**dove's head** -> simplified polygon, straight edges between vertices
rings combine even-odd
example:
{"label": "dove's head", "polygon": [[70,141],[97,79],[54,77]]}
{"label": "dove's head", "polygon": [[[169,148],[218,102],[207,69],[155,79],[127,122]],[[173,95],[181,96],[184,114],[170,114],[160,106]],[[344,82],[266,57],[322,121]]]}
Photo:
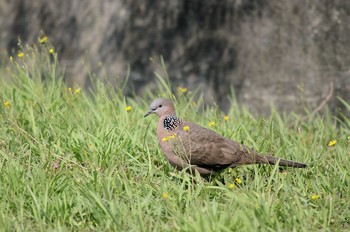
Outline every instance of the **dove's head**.
{"label": "dove's head", "polygon": [[161,117],[173,114],[175,114],[175,112],[173,104],[170,100],[161,98],[158,98],[153,101],[150,106],[150,110],[143,116],[146,117],[151,114],[155,114]]}

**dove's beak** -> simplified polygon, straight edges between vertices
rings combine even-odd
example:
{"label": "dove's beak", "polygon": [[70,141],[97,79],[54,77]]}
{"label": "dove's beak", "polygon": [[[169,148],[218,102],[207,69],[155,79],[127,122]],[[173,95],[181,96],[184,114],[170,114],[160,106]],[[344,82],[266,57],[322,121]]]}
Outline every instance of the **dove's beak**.
{"label": "dove's beak", "polygon": [[155,112],[152,110],[151,110],[145,114],[144,117],[146,117],[151,114]]}

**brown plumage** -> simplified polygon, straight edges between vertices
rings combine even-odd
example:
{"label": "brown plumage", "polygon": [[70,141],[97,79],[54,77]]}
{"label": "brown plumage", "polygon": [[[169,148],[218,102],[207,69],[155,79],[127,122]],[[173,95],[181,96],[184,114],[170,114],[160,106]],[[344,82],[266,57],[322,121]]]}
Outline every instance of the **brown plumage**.
{"label": "brown plumage", "polygon": [[155,114],[159,116],[159,120],[157,128],[157,136],[159,144],[170,164],[180,170],[187,168],[190,171],[197,171],[202,175],[209,175],[227,168],[235,167],[239,165],[258,164],[278,164],[281,166],[285,166],[297,168],[305,168],[307,164],[282,159],[271,156],[260,154],[253,150],[248,148],[242,144],[226,138],[210,130],[193,123],[181,120],[177,117],[172,102],[169,100],[160,98],[155,100],[151,103],[149,112],[145,116],[145,117],[151,114]]}

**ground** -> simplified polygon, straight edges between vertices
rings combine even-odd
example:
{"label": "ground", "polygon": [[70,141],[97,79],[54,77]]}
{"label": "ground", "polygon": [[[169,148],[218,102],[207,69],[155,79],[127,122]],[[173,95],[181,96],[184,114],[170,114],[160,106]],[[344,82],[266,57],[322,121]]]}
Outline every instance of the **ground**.
{"label": "ground", "polygon": [[[218,107],[205,108],[200,101],[193,102],[192,93],[184,90],[171,94],[166,80],[158,75],[158,92],[149,93],[141,98],[125,98],[122,86],[109,86],[107,78],[95,83],[93,90],[82,89],[78,86],[66,86],[63,81],[63,75],[57,68],[57,58],[54,52],[50,53],[49,46],[41,45],[37,48],[25,48],[23,57],[14,57],[1,70],[0,85],[0,227],[5,231],[183,231],[341,231],[350,230],[350,211],[348,205],[350,198],[349,178],[350,160],[350,122],[348,118],[336,118],[328,113],[323,115],[313,114],[306,118],[295,114],[285,115],[272,110],[270,117],[255,117],[244,107],[231,98],[231,109],[226,116]],[[310,165],[305,169],[280,168],[276,166],[251,165],[228,170],[207,180],[174,170],[166,161],[156,141],[156,117],[143,118],[151,101],[157,96],[170,97],[174,100],[179,116],[198,123],[230,138],[241,142],[264,153],[270,153],[279,157],[304,162]],[[350,111],[349,102],[343,101],[345,108]]]}

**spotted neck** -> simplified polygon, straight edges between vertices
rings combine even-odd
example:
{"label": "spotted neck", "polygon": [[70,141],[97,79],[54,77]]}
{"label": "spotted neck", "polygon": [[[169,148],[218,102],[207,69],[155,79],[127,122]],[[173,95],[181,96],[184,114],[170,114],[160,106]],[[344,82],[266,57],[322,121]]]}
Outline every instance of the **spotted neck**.
{"label": "spotted neck", "polygon": [[171,115],[168,115],[164,118],[163,123],[163,128],[168,131],[172,131],[175,130],[178,125],[182,123],[181,122],[180,118],[179,118],[174,114],[169,114]]}

